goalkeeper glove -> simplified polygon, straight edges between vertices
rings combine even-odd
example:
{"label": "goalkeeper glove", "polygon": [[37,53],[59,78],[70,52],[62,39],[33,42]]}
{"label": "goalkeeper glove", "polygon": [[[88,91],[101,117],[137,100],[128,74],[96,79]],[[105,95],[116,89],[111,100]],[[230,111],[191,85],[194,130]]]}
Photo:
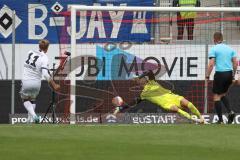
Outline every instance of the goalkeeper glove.
{"label": "goalkeeper glove", "polygon": [[116,107],[113,114],[115,115],[121,111],[123,109],[121,108],[123,107],[120,106]]}

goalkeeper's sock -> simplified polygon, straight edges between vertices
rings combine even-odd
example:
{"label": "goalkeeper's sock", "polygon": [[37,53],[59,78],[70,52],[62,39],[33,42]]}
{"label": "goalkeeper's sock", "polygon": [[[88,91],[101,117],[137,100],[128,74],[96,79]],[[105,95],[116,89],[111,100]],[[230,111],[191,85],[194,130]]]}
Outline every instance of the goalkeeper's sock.
{"label": "goalkeeper's sock", "polygon": [[186,118],[191,120],[191,115],[188,113],[180,109],[179,108],[177,112],[182,116]]}
{"label": "goalkeeper's sock", "polygon": [[222,115],[222,102],[220,101],[215,101],[214,103],[215,109],[217,113],[219,120],[219,122],[223,122]]}
{"label": "goalkeeper's sock", "polygon": [[191,112],[192,113],[198,117],[199,118],[201,118],[201,115],[197,108],[190,102],[189,102],[187,106]]}
{"label": "goalkeeper's sock", "polygon": [[26,101],[22,104],[24,104],[24,106],[28,112],[33,118],[37,117],[37,116],[33,108],[33,106],[31,102],[30,101]]}

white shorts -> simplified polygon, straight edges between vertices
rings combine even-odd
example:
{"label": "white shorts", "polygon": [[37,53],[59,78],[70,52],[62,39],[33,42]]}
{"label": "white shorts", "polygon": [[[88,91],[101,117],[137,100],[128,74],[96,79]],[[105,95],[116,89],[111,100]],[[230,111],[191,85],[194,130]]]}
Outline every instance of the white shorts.
{"label": "white shorts", "polygon": [[22,80],[22,87],[20,93],[22,99],[28,99],[32,100],[36,99],[37,95],[38,96],[41,86],[41,81],[33,80]]}

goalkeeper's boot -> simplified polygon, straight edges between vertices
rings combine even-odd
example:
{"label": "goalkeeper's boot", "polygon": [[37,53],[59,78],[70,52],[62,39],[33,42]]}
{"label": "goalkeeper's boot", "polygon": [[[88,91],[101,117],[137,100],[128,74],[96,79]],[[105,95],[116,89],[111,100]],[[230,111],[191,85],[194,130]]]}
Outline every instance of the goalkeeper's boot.
{"label": "goalkeeper's boot", "polygon": [[202,124],[202,123],[201,119],[199,119],[194,116],[192,116],[191,119],[194,123],[195,121],[195,124]]}
{"label": "goalkeeper's boot", "polygon": [[228,122],[226,123],[231,124],[232,124],[233,121],[235,117],[235,113],[232,111],[231,111],[228,116]]}
{"label": "goalkeeper's boot", "polygon": [[204,119],[203,117],[200,117],[200,119],[199,123],[202,124],[208,124]]}
{"label": "goalkeeper's boot", "polygon": [[34,120],[35,124],[40,124],[40,118],[41,117],[37,116],[33,118],[35,119]]}

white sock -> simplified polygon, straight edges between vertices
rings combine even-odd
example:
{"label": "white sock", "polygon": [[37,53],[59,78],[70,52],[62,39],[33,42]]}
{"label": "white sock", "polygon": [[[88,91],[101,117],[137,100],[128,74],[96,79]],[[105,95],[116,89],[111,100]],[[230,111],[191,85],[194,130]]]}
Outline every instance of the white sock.
{"label": "white sock", "polygon": [[[32,103],[32,106],[35,113],[37,113],[35,111],[36,105],[37,104]],[[32,116],[31,121],[32,123],[34,120]]]}
{"label": "white sock", "polygon": [[[32,123],[34,120],[30,113],[28,111],[28,117],[27,121],[28,123]],[[33,109],[35,112],[36,105],[37,104],[32,104]]]}
{"label": "white sock", "polygon": [[29,112],[28,113],[27,123],[31,123],[33,120],[33,119]]}
{"label": "white sock", "polygon": [[37,104],[32,104],[33,109],[35,112],[36,105]]}
{"label": "white sock", "polygon": [[28,112],[33,118],[37,117],[37,116],[33,108],[33,106],[31,102],[30,101],[26,101],[22,104],[24,104],[24,106]]}

